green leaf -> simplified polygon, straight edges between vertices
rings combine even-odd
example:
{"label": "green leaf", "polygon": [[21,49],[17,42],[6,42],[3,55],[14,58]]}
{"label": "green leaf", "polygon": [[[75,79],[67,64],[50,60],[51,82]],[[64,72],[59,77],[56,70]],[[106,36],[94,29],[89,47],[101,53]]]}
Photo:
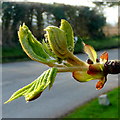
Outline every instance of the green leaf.
{"label": "green leaf", "polygon": [[24,87],[13,93],[13,95],[9,98],[10,99],[3,104],[5,104],[14,100],[22,96],[23,96],[23,93],[24,95],[27,91],[28,90],[32,87],[31,86],[37,81],[33,81],[33,82]]}
{"label": "green leaf", "polygon": [[49,76],[50,81],[51,80],[49,85],[49,89],[51,89],[55,80],[56,75],[57,71],[57,69],[53,69],[55,70],[52,70],[51,76]]}
{"label": "green leaf", "polygon": [[65,59],[66,58],[69,51],[68,52],[67,46],[67,42],[65,32],[59,28],[54,26],[49,26],[45,29],[46,33],[47,31],[46,36],[49,43],[50,47],[56,56],[62,59]]}
{"label": "green leaf", "polygon": [[71,26],[66,20],[62,19],[61,22],[61,24],[60,29],[64,31],[66,35],[67,41],[67,45],[70,52],[73,52],[74,50],[74,35],[73,30]]}
{"label": "green leaf", "polygon": [[22,25],[24,26],[20,26],[18,33],[20,43],[23,49],[26,53],[31,59],[45,64],[50,63],[52,63],[53,62],[50,57],[44,50],[41,43],[38,41],[36,39],[32,34],[31,32],[25,24]]}
{"label": "green leaf", "polygon": [[95,50],[92,46],[88,45],[83,42],[84,48],[85,53],[88,54],[89,58],[95,63],[96,63],[97,55],[96,51]]}
{"label": "green leaf", "polygon": [[50,48],[50,47],[43,39],[42,44],[42,45],[45,51],[48,55],[54,57],[52,58],[56,58],[56,55],[54,54]]}
{"label": "green leaf", "polygon": [[26,101],[31,101],[39,97],[42,92],[49,86],[49,88],[51,88],[55,79],[57,72],[57,68],[50,68],[52,69],[48,69],[46,72],[45,70],[41,76],[40,76],[35,80],[31,83],[24,87],[20,89],[14,93],[13,94],[9,99],[9,100],[4,103],[5,104],[14,100],[22,96],[24,96]]}

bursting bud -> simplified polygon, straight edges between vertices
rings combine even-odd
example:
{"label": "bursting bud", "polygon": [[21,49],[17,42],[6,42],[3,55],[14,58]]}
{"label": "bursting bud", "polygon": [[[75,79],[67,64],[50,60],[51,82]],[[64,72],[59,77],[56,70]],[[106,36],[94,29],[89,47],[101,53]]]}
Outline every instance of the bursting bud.
{"label": "bursting bud", "polygon": [[53,26],[49,26],[44,30],[47,32],[46,35],[47,39],[52,50],[56,55],[58,57],[62,58],[62,59],[66,58],[68,52],[67,48],[66,37],[64,31],[58,28],[58,27]]}
{"label": "bursting bud", "polygon": [[74,44],[74,40],[72,28],[69,23],[65,20],[61,20],[61,24],[60,28],[53,26],[49,26],[46,28],[45,29],[46,33],[45,36],[47,39],[50,46],[52,50],[56,56],[62,59],[66,59],[71,51],[72,54],[73,52]]}

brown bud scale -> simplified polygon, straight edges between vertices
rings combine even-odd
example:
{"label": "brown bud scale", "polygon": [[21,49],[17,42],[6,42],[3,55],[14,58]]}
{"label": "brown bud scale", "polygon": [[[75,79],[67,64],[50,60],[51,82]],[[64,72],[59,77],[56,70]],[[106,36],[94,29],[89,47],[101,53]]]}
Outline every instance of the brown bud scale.
{"label": "brown bud scale", "polygon": [[120,73],[120,60],[110,60],[112,61],[108,61],[104,64],[105,72],[108,74],[116,74]]}

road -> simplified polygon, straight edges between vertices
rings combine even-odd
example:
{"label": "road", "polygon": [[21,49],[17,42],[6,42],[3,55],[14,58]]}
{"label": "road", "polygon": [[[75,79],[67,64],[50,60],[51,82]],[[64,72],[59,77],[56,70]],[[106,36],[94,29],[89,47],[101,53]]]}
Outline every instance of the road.
{"label": "road", "polygon": [[[23,97],[20,98],[10,103],[3,105],[2,106],[2,118],[54,118],[59,117],[75,108],[76,107],[105,92],[118,86],[118,75],[110,75],[108,76],[108,80],[106,84],[102,90],[96,90],[95,85],[97,81],[95,80],[84,83],[82,83],[75,81],[72,77],[71,73],[61,73],[57,75],[56,80],[51,90],[46,89],[41,96],[41,97],[32,102],[26,103]],[[42,64],[32,61],[28,61],[26,62],[7,63],[2,65],[2,103],[6,101],[12,94],[14,92],[25,85],[26,85],[39,76],[43,71],[48,69],[48,67]],[[109,52],[109,59],[118,59],[118,49],[114,49],[110,50],[106,50]],[[83,60],[87,59],[87,55],[83,54],[76,55]],[[100,57],[100,54],[104,51],[97,52]]]}

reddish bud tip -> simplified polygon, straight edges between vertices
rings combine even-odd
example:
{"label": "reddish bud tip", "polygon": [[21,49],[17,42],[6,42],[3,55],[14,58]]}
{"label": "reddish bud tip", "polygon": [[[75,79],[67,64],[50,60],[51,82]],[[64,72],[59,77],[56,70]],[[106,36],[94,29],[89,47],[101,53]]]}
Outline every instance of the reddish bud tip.
{"label": "reddish bud tip", "polygon": [[103,88],[104,84],[104,82],[102,81],[98,81],[96,85],[96,88],[99,90]]}
{"label": "reddish bud tip", "polygon": [[108,60],[108,54],[109,53],[106,52],[102,53],[103,54],[99,57],[103,60],[109,61]]}

